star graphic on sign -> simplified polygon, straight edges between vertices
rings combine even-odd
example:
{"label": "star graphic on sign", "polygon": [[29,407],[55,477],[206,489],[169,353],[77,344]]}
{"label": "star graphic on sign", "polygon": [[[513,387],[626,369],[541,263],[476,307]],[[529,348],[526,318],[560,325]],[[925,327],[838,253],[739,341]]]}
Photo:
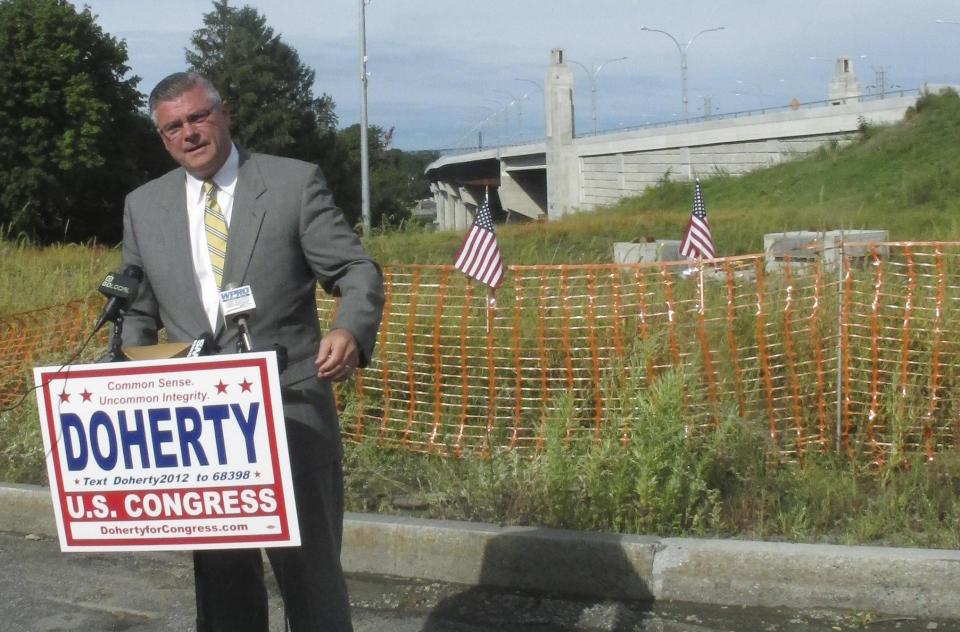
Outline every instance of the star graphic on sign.
{"label": "star graphic on sign", "polygon": [[248,381],[244,377],[244,381],[240,384],[242,391],[243,392],[250,392],[251,390],[252,383]]}
{"label": "star graphic on sign", "polygon": [[254,475],[255,475],[255,478],[259,478],[260,476],[261,475],[259,471],[256,471]]}
{"label": "star graphic on sign", "polygon": [[87,402],[91,402],[92,393],[90,392],[85,388],[83,392],[82,393],[82,397],[83,401]]}
{"label": "star graphic on sign", "polygon": [[64,389],[59,396],[61,404],[62,403],[69,402],[70,395],[69,395]]}
{"label": "star graphic on sign", "polygon": [[217,391],[218,394],[222,394],[226,392],[227,388],[227,385],[223,383],[222,378],[219,383],[216,385]]}

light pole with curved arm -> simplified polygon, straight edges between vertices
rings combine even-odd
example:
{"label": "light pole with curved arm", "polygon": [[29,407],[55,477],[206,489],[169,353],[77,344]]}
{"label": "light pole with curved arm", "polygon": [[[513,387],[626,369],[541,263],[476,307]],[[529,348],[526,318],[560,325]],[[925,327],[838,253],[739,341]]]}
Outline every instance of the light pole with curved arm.
{"label": "light pole with curved arm", "polygon": [[[525,82],[531,84],[544,96],[544,91],[542,86],[537,82],[533,80],[522,78],[515,78],[515,81]],[[529,90],[523,94],[521,98],[525,99],[529,96],[530,92]],[[543,106],[543,103],[540,104]]]}
{"label": "light pole with curved arm", "polygon": [[669,37],[677,47],[681,58],[681,81],[682,103],[682,114],[684,122],[688,120],[687,78],[687,51],[695,39],[704,33],[714,31],[725,30],[724,26],[705,29],[700,31],[692,37],[683,45],[672,35],[665,31],[641,26],[639,30],[661,33]]}
{"label": "light pole with curved arm", "polygon": [[597,119],[596,91],[597,92],[596,78],[604,66],[609,63],[626,60],[628,57],[619,57],[605,61],[594,68],[592,71],[580,62],[568,58],[567,61],[579,65],[586,73],[590,82],[591,94],[591,116],[593,124],[593,133],[597,134],[598,130]]}
{"label": "light pole with curved arm", "polygon": [[543,87],[537,82],[533,80],[524,78],[515,78],[515,81],[519,81],[529,83],[536,87],[543,95]]}
{"label": "light pole with curved arm", "polygon": [[509,108],[511,106],[516,106],[517,130],[516,134],[518,139],[522,140],[523,131],[522,100],[526,98],[526,94],[519,97],[511,93],[500,90],[494,90],[494,92],[504,96],[509,97],[510,101],[506,104],[505,108]]}

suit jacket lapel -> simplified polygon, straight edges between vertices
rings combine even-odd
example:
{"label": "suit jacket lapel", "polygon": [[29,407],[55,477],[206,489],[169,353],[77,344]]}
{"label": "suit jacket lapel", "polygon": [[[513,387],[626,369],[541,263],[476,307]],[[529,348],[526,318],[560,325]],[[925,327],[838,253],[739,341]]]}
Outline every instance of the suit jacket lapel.
{"label": "suit jacket lapel", "polygon": [[[185,173],[183,169],[178,169],[165,176],[171,179],[170,184],[162,189],[167,192],[159,201],[159,209],[156,215],[158,222],[156,235],[168,236],[159,242],[164,254],[162,259],[169,267],[167,274],[167,279],[195,279],[185,195]],[[182,313],[198,331],[205,331],[209,326],[196,281],[188,283],[178,283],[177,289]]]}
{"label": "suit jacket lapel", "polygon": [[259,200],[267,189],[256,162],[246,150],[240,149],[240,165],[229,230],[224,276],[224,286],[229,283],[243,285],[248,267],[266,211]]}

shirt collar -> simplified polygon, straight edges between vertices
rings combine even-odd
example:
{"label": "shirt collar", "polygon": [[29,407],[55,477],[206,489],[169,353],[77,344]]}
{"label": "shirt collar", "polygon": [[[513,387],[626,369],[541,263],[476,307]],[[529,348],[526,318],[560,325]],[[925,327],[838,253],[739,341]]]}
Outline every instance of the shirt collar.
{"label": "shirt collar", "polygon": [[[232,144],[230,153],[227,159],[219,171],[211,178],[219,190],[224,192],[233,197],[238,177],[239,169],[239,153],[235,144]],[[204,180],[199,179],[187,172],[186,177],[187,190],[189,199],[194,200],[200,199],[202,192],[202,187]]]}

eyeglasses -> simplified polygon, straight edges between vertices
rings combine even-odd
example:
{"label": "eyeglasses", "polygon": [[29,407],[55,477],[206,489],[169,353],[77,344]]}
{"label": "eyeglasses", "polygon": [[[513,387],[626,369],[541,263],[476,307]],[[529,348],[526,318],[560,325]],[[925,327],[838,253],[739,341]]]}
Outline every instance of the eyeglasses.
{"label": "eyeglasses", "polygon": [[193,126],[204,124],[218,106],[207,108],[193,112],[187,115],[185,119],[180,119],[172,121],[162,127],[158,128],[159,132],[170,141],[177,139],[183,132],[184,124],[188,124],[192,127]]}

